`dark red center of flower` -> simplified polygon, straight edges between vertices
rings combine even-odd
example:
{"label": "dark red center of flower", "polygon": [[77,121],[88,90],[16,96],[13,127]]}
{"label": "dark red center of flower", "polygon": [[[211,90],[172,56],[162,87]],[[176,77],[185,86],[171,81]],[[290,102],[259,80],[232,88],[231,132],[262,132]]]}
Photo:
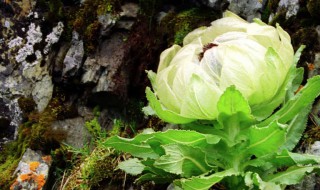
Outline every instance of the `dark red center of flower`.
{"label": "dark red center of flower", "polygon": [[203,46],[203,50],[199,55],[199,61],[201,61],[203,57],[205,52],[210,49],[219,45],[215,44],[216,43],[210,43],[208,44],[207,44]]}

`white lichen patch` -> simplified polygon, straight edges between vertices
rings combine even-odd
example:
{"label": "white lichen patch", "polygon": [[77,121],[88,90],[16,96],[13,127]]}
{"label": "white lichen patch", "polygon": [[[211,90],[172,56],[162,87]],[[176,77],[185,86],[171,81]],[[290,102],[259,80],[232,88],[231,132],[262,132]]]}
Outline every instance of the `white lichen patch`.
{"label": "white lichen patch", "polygon": [[43,51],[45,55],[46,54],[49,52],[49,51],[52,45],[58,42],[63,31],[64,26],[62,22],[59,22],[57,26],[53,28],[52,32],[46,36],[45,42],[47,42],[47,43]]}
{"label": "white lichen patch", "polygon": [[27,43],[32,44],[33,44],[33,45],[42,41],[42,34],[40,28],[40,26],[38,26],[36,27],[34,23],[31,23],[29,27],[29,30],[27,32],[27,41],[28,39]]}
{"label": "white lichen patch", "polygon": [[23,38],[22,38],[18,36],[17,37],[11,40],[8,44],[8,45],[10,49],[21,45],[23,41]]}
{"label": "white lichen patch", "polygon": [[32,22],[29,26],[29,30],[27,32],[27,43],[20,49],[19,49],[18,53],[15,58],[18,63],[21,63],[25,61],[28,55],[32,55],[34,53],[34,49],[33,47],[36,43],[40,43],[42,40],[42,34],[40,28],[40,26],[37,26],[33,23]]}
{"label": "white lichen patch", "polygon": [[32,55],[34,53],[33,44],[30,44],[29,43],[25,44],[21,49],[19,49],[18,53],[15,58],[18,63],[21,63],[25,61],[28,55]]}

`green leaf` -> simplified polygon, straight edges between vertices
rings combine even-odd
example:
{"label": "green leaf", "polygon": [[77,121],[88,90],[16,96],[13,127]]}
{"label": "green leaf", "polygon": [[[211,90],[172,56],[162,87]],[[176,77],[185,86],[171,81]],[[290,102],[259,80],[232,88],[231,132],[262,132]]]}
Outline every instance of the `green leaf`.
{"label": "green leaf", "polygon": [[292,119],[288,125],[286,136],[286,142],[281,146],[280,150],[287,149],[287,150],[291,150],[296,146],[300,139],[306,127],[309,113],[311,109],[311,105],[310,105],[306,107]]}
{"label": "green leaf", "polygon": [[202,174],[208,172],[211,168],[205,161],[205,153],[200,149],[185,145],[179,144],[169,144],[161,146],[165,149],[165,155],[161,156],[160,158],[156,160],[154,166],[158,168],[162,169],[170,173],[177,174],[185,177],[189,177]]}
{"label": "green leaf", "polygon": [[281,186],[276,184],[272,182],[267,182],[263,181],[257,173],[247,172],[245,175],[245,180],[246,186],[248,186],[252,190],[254,185],[259,187],[260,190],[282,190]]}
{"label": "green leaf", "polygon": [[179,144],[188,145],[193,147],[197,147],[203,149],[207,146],[211,144],[216,144],[220,141],[220,137],[216,135],[207,134],[203,134],[195,131],[185,130],[166,130],[168,131],[154,133],[154,137],[149,139],[147,142],[154,150],[156,152],[160,155],[164,155],[164,151],[161,145],[172,144]]}
{"label": "green leaf", "polygon": [[282,152],[280,156],[279,154],[279,157],[282,156],[282,158],[291,159],[295,164],[300,165],[309,165],[320,164],[320,156],[305,154],[294,153],[287,151],[289,150],[285,150],[283,151]]}
{"label": "green leaf", "polygon": [[219,182],[226,177],[231,176],[239,175],[239,173],[235,172],[233,169],[229,169],[224,171],[215,173],[208,176],[204,175],[194,177],[187,179],[182,179],[174,181],[175,185],[179,185],[182,189],[187,190],[206,190],[213,186],[215,184]]}
{"label": "green leaf", "polygon": [[153,158],[154,159],[159,157],[159,155],[154,152],[150,145],[145,142],[155,134],[152,133],[150,134],[140,134],[135,137],[136,138],[130,139],[124,138],[117,136],[113,136],[107,139],[103,144],[104,146],[108,147],[112,147],[117,150],[123,151],[129,153],[134,156],[137,157],[145,159],[149,158]]}
{"label": "green leaf", "polygon": [[299,183],[304,177],[307,173],[310,173],[314,171],[315,170],[319,170],[319,167],[311,166],[292,166],[285,171],[276,173],[277,174],[271,175],[266,177],[265,181],[270,182],[272,182],[278,184],[291,185]]}
{"label": "green leaf", "polygon": [[259,124],[257,125],[260,127],[266,126],[274,121],[278,120],[279,123],[286,123],[291,120],[302,110],[306,107],[310,105],[314,100],[314,99],[320,95],[320,76],[318,75],[308,80],[307,84],[302,89],[302,90],[297,93],[295,97],[294,97],[289,101],[285,104],[284,103],[283,107],[270,117]]}
{"label": "green leaf", "polygon": [[118,166],[121,170],[123,170],[127,173],[132,175],[136,175],[141,174],[145,167],[146,166],[142,164],[140,160],[136,158],[131,158],[133,159],[129,159],[125,161],[119,163]]}
{"label": "green leaf", "polygon": [[271,154],[266,155],[249,161],[245,163],[248,166],[253,166],[257,168],[262,168],[265,172],[267,166],[271,164],[273,168],[286,167],[290,167],[296,165],[313,165],[320,164],[320,157],[318,156],[306,154],[293,153],[288,151],[289,150],[283,150],[281,153]]}
{"label": "green leaf", "polygon": [[171,123],[178,124],[183,124],[192,122],[194,119],[187,118],[183,117],[176,113],[166,109],[164,109],[154,93],[153,93],[149,87],[147,87],[146,90],[146,96],[149,102],[150,107],[155,111],[158,117],[164,121]]}
{"label": "green leaf", "polygon": [[235,114],[241,113],[241,117],[238,117],[239,121],[239,123],[245,122],[249,122],[250,124],[253,120],[253,116],[251,114],[251,110],[249,105],[247,101],[242,95],[240,91],[239,92],[233,84],[232,86],[228,87],[225,91],[221,96],[218,102],[217,107],[217,108],[219,112],[218,121],[222,124],[232,116],[237,115]]}
{"label": "green leaf", "polygon": [[281,145],[285,142],[285,130],[279,124],[279,123],[274,122],[269,125],[269,126],[261,128],[254,126],[252,126],[249,130],[249,137],[250,143],[246,151],[248,153],[253,154],[258,157],[277,151]]}
{"label": "green leaf", "polygon": [[[215,135],[205,134],[200,133],[195,131],[179,130],[167,130],[167,131],[159,133],[155,133],[154,135],[154,139],[158,139],[161,143],[162,145],[169,144],[180,144],[187,145],[195,147],[202,147],[207,145],[208,144],[216,144],[220,141],[220,137]],[[202,126],[197,126],[200,127]]]}
{"label": "green leaf", "polygon": [[285,97],[284,103],[285,103],[291,99],[295,96],[295,92],[299,89],[301,83],[302,83],[304,75],[304,69],[302,68],[294,68],[290,70],[289,79],[290,77],[288,84],[286,88],[287,90],[286,95],[286,99]]}
{"label": "green leaf", "polygon": [[151,173],[147,173],[142,175],[136,180],[136,182],[141,183],[147,181],[152,181],[157,184],[163,184],[172,182],[175,178],[173,178],[170,176],[162,176],[157,174]]}
{"label": "green leaf", "polygon": [[164,170],[154,167],[154,160],[147,159],[149,160],[144,160],[140,162],[144,165],[145,165],[144,174],[139,177],[136,181],[138,182],[149,181],[153,181],[157,184],[170,183],[175,179],[178,177],[178,176],[164,171]]}
{"label": "green leaf", "polygon": [[296,65],[297,64],[299,60],[303,50],[304,50],[306,46],[305,45],[301,45],[297,51],[296,52],[294,56],[294,65]]}

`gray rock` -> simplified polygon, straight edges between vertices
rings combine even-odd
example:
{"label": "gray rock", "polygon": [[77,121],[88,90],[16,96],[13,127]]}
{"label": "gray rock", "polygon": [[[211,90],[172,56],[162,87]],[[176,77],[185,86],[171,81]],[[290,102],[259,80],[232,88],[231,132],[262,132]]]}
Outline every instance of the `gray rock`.
{"label": "gray rock", "polygon": [[98,20],[101,25],[100,34],[101,36],[105,36],[109,35],[109,34],[111,30],[115,25],[118,19],[118,17],[111,14],[107,14],[103,15],[98,15]]}
{"label": "gray rock", "polygon": [[73,147],[78,148],[82,148],[85,144],[89,142],[90,136],[90,135],[85,126],[85,121],[82,117],[78,117],[76,118],[68,119],[54,122],[51,127],[51,131],[53,138],[62,138],[65,143],[72,146]]}
{"label": "gray rock", "polygon": [[98,64],[102,66],[104,70],[99,78],[97,86],[94,88],[94,92],[99,92],[103,91],[110,92],[115,91],[119,88],[121,84],[119,83],[123,79],[119,79],[119,72],[120,68],[124,62],[125,49],[124,48],[124,38],[125,38],[127,34],[125,33],[115,33],[108,39],[102,42],[96,55],[96,59]]}
{"label": "gray rock", "polygon": [[43,155],[42,153],[34,151],[28,148],[22,157],[14,173],[14,175],[18,176],[15,182],[13,183],[11,187],[13,189],[35,189],[39,190],[43,189],[44,186],[48,178],[49,171],[52,161],[52,159],[50,155]]}
{"label": "gray rock", "polygon": [[49,75],[45,75],[40,81],[36,82],[35,86],[32,92],[33,99],[37,105],[37,108],[39,112],[42,112],[47,106],[52,97],[53,89],[53,85],[51,77]]}
{"label": "gray rock", "polygon": [[13,114],[10,113],[10,110],[7,104],[4,100],[0,98],[0,152],[2,148],[2,145],[8,142],[8,140],[12,140],[14,135],[15,129],[15,127],[11,125],[11,118]]}
{"label": "gray rock", "polygon": [[120,12],[120,16],[122,16],[136,18],[138,14],[140,8],[137,4],[133,3],[127,3],[121,6],[122,12]]}
{"label": "gray rock", "polygon": [[75,30],[73,33],[72,42],[71,46],[66,55],[63,62],[64,66],[62,74],[64,76],[74,76],[81,66],[84,55],[84,48],[83,41],[79,39],[79,35]]}
{"label": "gray rock", "polygon": [[316,30],[318,34],[318,41],[320,44],[320,26],[319,24],[316,28]]}
{"label": "gray rock", "polygon": [[214,8],[218,6],[221,2],[221,0],[202,0],[198,1],[194,0],[196,1],[192,1],[197,4],[198,3],[202,3],[200,4],[205,5],[209,7]]}
{"label": "gray rock", "polygon": [[230,4],[228,8],[228,9],[237,14],[244,17],[247,21],[251,22],[253,19],[254,18],[261,18],[261,13],[260,15],[259,11],[262,7],[263,6],[262,1],[258,0],[228,0]]}
{"label": "gray rock", "polygon": [[293,16],[295,16],[298,12],[300,8],[299,1],[300,0],[280,0],[279,4],[278,5],[278,10],[277,10],[278,12],[283,9],[285,9],[287,11],[286,14],[286,19],[288,19]]}
{"label": "gray rock", "polygon": [[97,63],[96,59],[88,57],[84,63],[83,67],[84,73],[82,76],[81,82],[85,84],[88,83],[97,83],[101,73],[101,66]]}

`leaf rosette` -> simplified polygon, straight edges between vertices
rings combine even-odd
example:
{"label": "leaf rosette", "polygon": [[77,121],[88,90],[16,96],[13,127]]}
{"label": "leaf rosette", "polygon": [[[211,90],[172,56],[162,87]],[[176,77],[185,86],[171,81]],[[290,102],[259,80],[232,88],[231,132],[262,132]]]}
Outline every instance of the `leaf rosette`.
{"label": "leaf rosette", "polygon": [[185,37],[183,43],[183,48],[176,44],[167,49],[161,54],[159,66],[157,72],[148,71],[148,75],[151,81],[153,89],[147,88],[146,93],[152,109],[162,120],[173,123],[188,123],[194,120],[213,120],[217,118],[219,114],[217,107],[217,103],[220,97],[227,88],[231,86],[235,86],[245,98],[248,102],[256,119],[261,120],[270,115],[284,100],[290,76],[290,71],[295,63],[293,49],[291,43],[290,36],[278,25],[275,27],[267,25],[257,18],[253,23],[249,23],[231,12],[227,11],[222,18],[212,22],[210,27],[202,27],[194,30]]}

